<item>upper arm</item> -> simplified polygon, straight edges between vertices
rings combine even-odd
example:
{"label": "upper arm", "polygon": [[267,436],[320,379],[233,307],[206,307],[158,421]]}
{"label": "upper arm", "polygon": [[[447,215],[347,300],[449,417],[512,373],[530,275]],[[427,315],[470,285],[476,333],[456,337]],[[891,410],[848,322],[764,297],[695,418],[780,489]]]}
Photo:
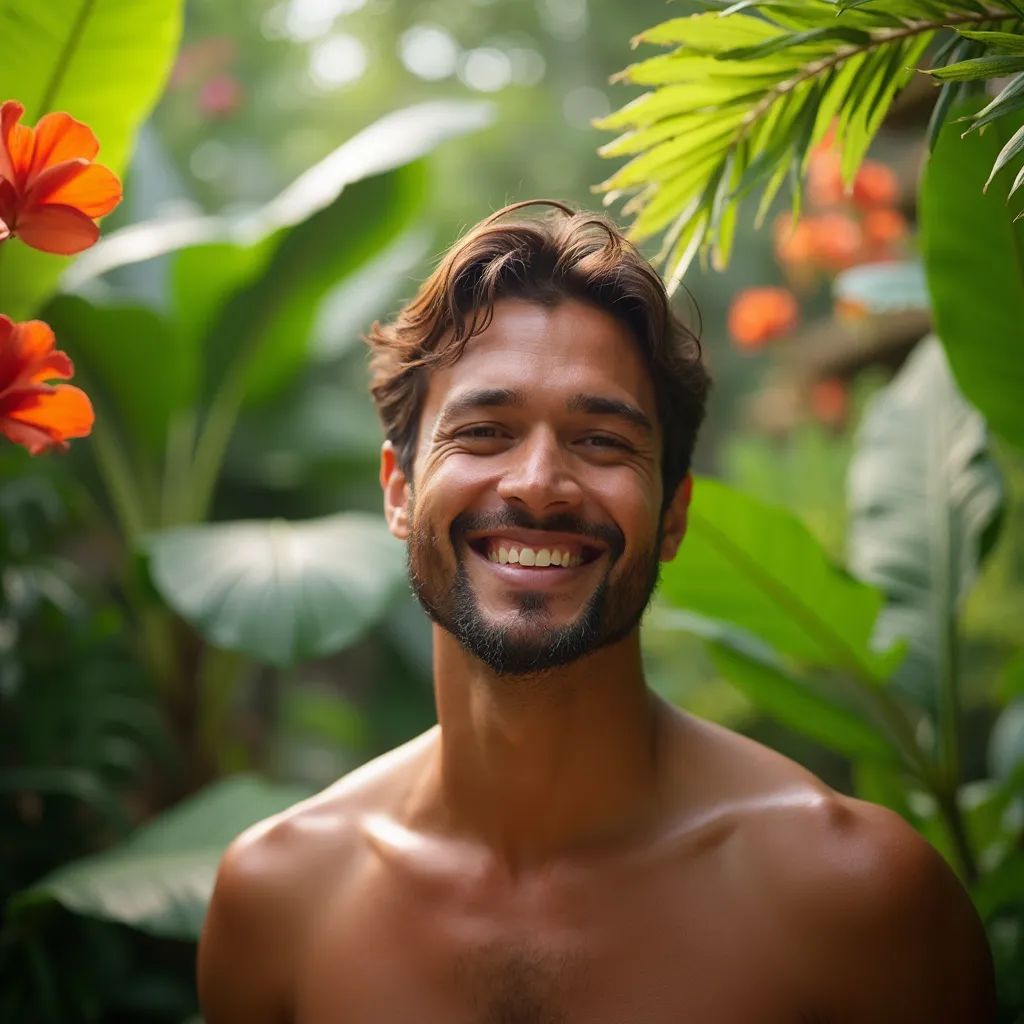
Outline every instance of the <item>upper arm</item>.
{"label": "upper arm", "polygon": [[199,945],[197,978],[200,1003],[205,1024],[280,1024],[287,1020],[287,928],[274,892],[275,882],[261,856],[260,841],[244,834],[232,844],[222,859]]}
{"label": "upper arm", "polygon": [[915,831],[893,812],[858,801],[847,801],[837,818],[829,841],[831,881],[814,922],[813,971],[821,1007],[835,1024],[926,1024],[988,1024],[995,1019],[994,973],[984,930],[966,892],[941,856]]}

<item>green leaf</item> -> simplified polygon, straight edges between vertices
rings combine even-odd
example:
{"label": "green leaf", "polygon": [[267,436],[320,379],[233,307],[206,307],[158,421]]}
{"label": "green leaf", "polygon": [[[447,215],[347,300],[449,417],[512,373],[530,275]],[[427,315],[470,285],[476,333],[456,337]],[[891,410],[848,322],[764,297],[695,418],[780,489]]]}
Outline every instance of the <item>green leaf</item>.
{"label": "green leaf", "polygon": [[195,349],[175,339],[167,322],[149,308],[123,306],[99,307],[77,296],[61,295],[47,305],[43,314],[56,333],[59,344],[75,362],[76,380],[93,398],[101,415],[115,418],[119,428],[117,432],[124,445],[133,447],[151,461],[163,455],[171,415],[196,401],[200,357]]}
{"label": "green leaf", "polygon": [[718,60],[752,60],[791,48],[817,42],[862,45],[872,42],[870,34],[859,30],[837,26],[835,27],[819,27],[796,33],[783,35],[758,44],[731,49],[718,54]]}
{"label": "green leaf", "polygon": [[895,761],[897,755],[881,733],[860,714],[831,698],[821,689],[795,675],[770,648],[730,624],[709,619],[689,612],[670,611],[658,619],[663,625],[697,635],[708,642],[708,648],[718,671],[764,712],[785,725],[846,756]]}
{"label": "green leaf", "polygon": [[920,202],[923,253],[938,335],[942,340],[961,391],[982,413],[993,430],[1009,441],[1024,449],[1024,417],[1021,413],[1020,397],[1024,392],[1024,366],[1017,341],[1024,318],[1024,223],[1013,224],[1002,198],[981,191],[992,162],[1012,129],[998,121],[983,133],[973,133],[961,140],[955,125],[948,125],[941,133],[936,149],[925,169]]}
{"label": "green leaf", "polygon": [[871,400],[857,435],[857,447],[849,469],[848,493],[850,510],[849,563],[854,574],[884,591],[888,600],[876,626],[876,642],[884,648],[902,638],[909,643],[908,655],[896,673],[895,683],[936,714],[944,691],[956,680],[955,648],[950,643],[953,625],[992,541],[1004,497],[1000,473],[990,454],[984,419],[959,395],[940,343],[932,337],[919,344],[894,380]]}
{"label": "green leaf", "polygon": [[1018,697],[1000,713],[993,726],[989,742],[988,757],[990,770],[996,778],[1006,780],[1024,768],[1024,697]]}
{"label": "green leaf", "polygon": [[994,870],[983,876],[972,888],[971,895],[979,914],[983,919],[987,919],[1004,907],[1018,908],[1024,900],[1024,854],[1017,850]]}
{"label": "green leaf", "polygon": [[1024,71],[1024,56],[1008,55],[993,55],[974,58],[947,65],[941,68],[925,69],[925,73],[944,81],[975,81],[1015,74]]}
{"label": "green leaf", "polygon": [[988,187],[996,174],[1024,149],[1024,125],[1022,125],[1006,143],[997,156],[982,191],[987,191]]}
{"label": "green leaf", "polygon": [[244,652],[256,659],[282,666],[336,652],[354,641],[381,616],[404,578],[404,547],[390,536],[381,518],[360,513],[343,513],[299,522],[253,520],[174,528],[151,534],[147,544],[153,581],[168,603],[217,647]]}
{"label": "green leaf", "polygon": [[637,35],[632,41],[633,47],[642,42],[658,45],[680,45],[699,53],[716,53],[745,44],[753,44],[779,36],[779,29],[763,18],[748,16],[730,16],[727,20],[718,13],[703,13],[684,17],[673,18]]}
{"label": "green leaf", "polygon": [[306,788],[271,783],[252,777],[236,776],[214,784],[136,831],[123,843],[97,855],[66,864],[10,900],[8,912],[15,921],[37,906],[54,900],[75,913],[123,924],[156,936],[191,941],[199,937],[220,859],[228,844],[247,827],[311,795]]}
{"label": "green leaf", "polygon": [[1017,697],[1024,697],[1024,651],[1016,651],[1002,667],[999,672],[996,690],[1001,699],[1008,702]]}
{"label": "green leaf", "polygon": [[1014,78],[983,108],[975,114],[968,118],[963,118],[959,120],[971,120],[971,125],[967,132],[975,131],[997,119],[1024,107],[1024,72]]}
{"label": "green leaf", "polygon": [[[661,247],[668,283],[676,288],[696,254],[712,254],[717,268],[726,265],[738,219],[737,200],[759,188],[758,223],[789,172],[794,181],[793,200],[799,206],[803,174],[810,153],[837,116],[844,145],[844,173],[850,181],[899,90],[910,77],[915,60],[927,48],[946,15],[907,27],[906,16],[894,9],[848,13],[837,26],[834,4],[822,1],[803,5],[767,3],[729,6],[727,17],[705,14],[675,19],[642,35],[642,41],[680,42],[678,50],[632,66],[619,78],[658,86],[595,124],[627,133],[602,149],[603,156],[632,155],[634,159],[597,188],[614,198],[632,192],[622,212],[635,217],[629,233],[635,242],[666,231]],[[734,19],[739,28],[734,45],[728,46],[728,26]],[[755,5],[762,17],[728,13]],[[732,187],[733,167],[745,168],[737,186]],[[724,180],[728,191],[724,196],[717,186]],[[899,4],[898,11],[923,4]]]}
{"label": "green leaf", "polygon": [[1009,54],[1024,54],[1024,35],[998,31],[972,30],[960,28],[955,28],[956,33],[964,37],[988,44],[999,50]]}
{"label": "green leaf", "polygon": [[663,568],[661,591],[668,604],[717,620],[728,621],[801,664],[847,670],[864,682],[881,683],[890,673],[900,652],[877,653],[870,645],[875,621],[882,604],[882,594],[834,565],[801,521],[784,509],[758,501],[715,480],[700,477],[696,482],[686,538],[675,560]]}
{"label": "green leaf", "polygon": [[[182,0],[49,0],[27,3],[22,0],[0,0],[0,33],[4,55],[0,65],[0,100],[17,99],[26,106],[24,123],[33,124],[47,112],[62,110],[91,126],[101,144],[97,160],[120,174],[125,168],[136,131],[158,97],[176,51],[181,28]],[[19,242],[5,244],[0,275],[0,309],[17,320],[29,317],[53,288],[68,258],[31,250]]]}

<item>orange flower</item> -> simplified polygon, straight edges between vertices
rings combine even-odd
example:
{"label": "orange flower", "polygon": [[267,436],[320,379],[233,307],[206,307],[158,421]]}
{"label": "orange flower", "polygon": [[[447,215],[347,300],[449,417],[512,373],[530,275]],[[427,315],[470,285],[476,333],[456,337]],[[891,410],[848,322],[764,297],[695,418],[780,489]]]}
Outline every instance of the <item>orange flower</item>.
{"label": "orange flower", "polygon": [[774,223],[774,240],[776,257],[782,264],[799,266],[811,264],[814,260],[815,251],[812,226],[810,222],[814,218],[805,218],[794,223],[788,214],[781,214]]}
{"label": "orange flower", "polygon": [[889,205],[896,201],[898,194],[898,183],[895,175],[891,169],[885,165],[874,161],[864,161],[855,178],[853,188],[853,200],[860,207],[866,209],[877,206]]}
{"label": "orange flower", "polygon": [[787,333],[796,325],[798,317],[797,301],[787,289],[772,287],[747,289],[738,295],[733,302],[728,315],[728,325],[730,333],[739,347],[753,349],[761,347],[764,343]]}
{"label": "orange flower", "polygon": [[83,251],[97,240],[99,232],[95,220],[111,211],[121,200],[121,182],[108,168],[91,162],[100,147],[91,129],[62,112],[46,114],[33,129],[19,123],[24,110],[20,103],[10,100],[0,106],[0,237],[19,236],[27,245],[43,251],[67,255]]}
{"label": "orange flower", "polygon": [[812,155],[808,166],[807,181],[807,194],[811,205],[820,208],[826,208],[842,203],[846,198],[846,189],[842,179],[840,154],[834,149],[818,149]]}
{"label": "orange flower", "polygon": [[16,323],[0,314],[0,432],[13,442],[22,445],[34,456],[50,448],[68,449],[67,438],[87,436],[95,419],[89,397],[77,387],[63,384],[51,385],[44,382],[54,379],[68,379],[74,374],[72,362],[65,353],[55,350],[54,334],[48,325],[39,320]]}
{"label": "orange flower", "polygon": [[833,273],[854,265],[861,259],[863,247],[863,235],[861,227],[856,221],[842,213],[829,213],[807,219],[812,241],[813,261],[828,271]]}
{"label": "orange flower", "polygon": [[868,210],[864,216],[863,223],[864,235],[873,246],[883,248],[906,237],[908,228],[907,221],[899,211],[886,207]]}

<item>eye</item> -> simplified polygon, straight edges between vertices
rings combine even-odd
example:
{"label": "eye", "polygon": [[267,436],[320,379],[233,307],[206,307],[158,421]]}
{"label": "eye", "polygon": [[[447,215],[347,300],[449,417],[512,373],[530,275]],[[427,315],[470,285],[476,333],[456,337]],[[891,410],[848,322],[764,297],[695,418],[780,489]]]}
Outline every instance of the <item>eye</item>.
{"label": "eye", "polygon": [[472,439],[489,439],[498,437],[498,428],[494,426],[482,425],[476,425],[459,430],[456,434],[456,437]]}
{"label": "eye", "polygon": [[605,435],[591,435],[581,439],[584,446],[602,449],[617,449],[625,451],[629,451],[633,448],[624,441],[616,437]]}

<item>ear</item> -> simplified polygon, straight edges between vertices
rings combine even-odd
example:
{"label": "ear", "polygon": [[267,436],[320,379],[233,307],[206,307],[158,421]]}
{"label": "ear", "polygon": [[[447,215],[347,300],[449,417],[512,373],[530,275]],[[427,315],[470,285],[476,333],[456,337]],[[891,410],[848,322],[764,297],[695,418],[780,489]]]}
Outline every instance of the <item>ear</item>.
{"label": "ear", "polygon": [[385,515],[388,527],[393,536],[401,540],[407,539],[409,535],[408,511],[411,488],[405,474],[399,466],[396,452],[391,442],[387,441],[381,446],[380,481],[383,490]]}
{"label": "ear", "polygon": [[693,479],[691,473],[687,473],[679,485],[670,503],[663,514],[663,533],[659,555],[660,561],[670,561],[674,558],[686,532],[689,506],[692,494]]}

